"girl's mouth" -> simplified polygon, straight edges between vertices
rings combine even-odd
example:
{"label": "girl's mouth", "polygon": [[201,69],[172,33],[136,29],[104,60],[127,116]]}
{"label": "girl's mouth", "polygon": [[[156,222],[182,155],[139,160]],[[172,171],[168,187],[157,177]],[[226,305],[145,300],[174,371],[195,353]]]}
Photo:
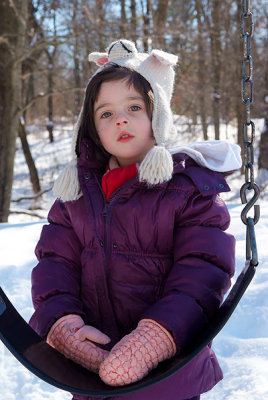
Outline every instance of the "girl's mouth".
{"label": "girl's mouth", "polygon": [[117,141],[122,142],[126,142],[131,140],[135,137],[134,136],[127,132],[121,132],[117,140]]}

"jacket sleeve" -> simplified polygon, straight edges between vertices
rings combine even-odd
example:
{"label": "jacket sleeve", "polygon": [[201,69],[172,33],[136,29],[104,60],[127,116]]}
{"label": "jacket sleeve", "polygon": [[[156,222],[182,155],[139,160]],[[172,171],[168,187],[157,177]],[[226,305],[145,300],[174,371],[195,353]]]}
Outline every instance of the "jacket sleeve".
{"label": "jacket sleeve", "polygon": [[204,197],[200,193],[196,193],[187,200],[182,211],[178,213],[174,231],[174,262],[165,282],[162,297],[144,313],[143,318],[149,318],[155,320],[172,333],[178,352],[192,339],[199,329],[203,327],[219,307],[225,294],[231,285],[231,278],[234,273],[235,255],[235,241],[233,236],[223,231],[229,226],[230,219],[228,211],[224,203],[218,195]]}
{"label": "jacket sleeve", "polygon": [[83,318],[82,304],[79,298],[80,290],[80,255],[82,250],[82,246],[78,238],[71,225],[70,219],[64,203],[57,200],[52,207],[48,216],[49,225],[44,225],[40,239],[36,247],[36,255],[39,262],[32,272],[32,298],[35,311],[29,323],[41,337],[45,337],[53,324],[59,318],[68,314],[78,314]]}

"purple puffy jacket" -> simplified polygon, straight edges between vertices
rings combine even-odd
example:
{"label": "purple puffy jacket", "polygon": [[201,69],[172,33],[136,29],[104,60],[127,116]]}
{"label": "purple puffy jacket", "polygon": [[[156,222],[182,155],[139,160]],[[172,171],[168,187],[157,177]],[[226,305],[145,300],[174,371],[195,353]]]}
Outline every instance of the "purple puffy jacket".
{"label": "purple puffy jacket", "polygon": [[[79,200],[65,203],[57,200],[51,209],[48,217],[49,225],[44,226],[36,251],[39,263],[32,272],[32,294],[35,312],[29,323],[42,337],[46,337],[49,330],[57,319],[68,314],[79,314],[87,324],[93,325],[112,338],[111,344],[106,348],[111,348],[117,341],[136,327],[139,320],[143,318],[154,319],[172,333],[179,352],[216,311],[230,285],[230,280],[234,273],[234,238],[223,231],[229,226],[229,212],[217,193],[229,190],[223,175],[198,166],[188,155],[174,154],[174,174],[169,182],[148,187],[146,183],[139,182],[136,176],[115,191],[107,203],[101,187],[101,178],[104,172],[103,167],[89,154],[90,148],[87,141],[83,141],[78,162],[78,172],[83,195]],[[223,377],[213,350],[208,346],[184,368],[165,380],[138,392],[113,399],[136,400],[180,400],[187,399],[209,390]],[[75,399],[87,399],[82,396],[75,396]]]}

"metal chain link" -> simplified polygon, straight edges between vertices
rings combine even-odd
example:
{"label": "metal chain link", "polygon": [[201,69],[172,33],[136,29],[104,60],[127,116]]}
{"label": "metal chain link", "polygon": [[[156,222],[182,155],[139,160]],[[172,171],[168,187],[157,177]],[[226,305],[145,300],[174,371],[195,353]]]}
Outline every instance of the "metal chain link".
{"label": "metal chain link", "polygon": [[[240,193],[242,204],[246,204],[241,213],[242,222],[247,225],[246,252],[246,257],[254,266],[258,266],[258,259],[256,242],[254,229],[254,225],[258,222],[260,215],[260,206],[255,204],[259,197],[260,191],[258,186],[254,181],[254,151],[255,129],[255,125],[251,118],[251,105],[253,101],[253,59],[251,53],[251,39],[253,35],[253,29],[254,25],[253,20],[253,15],[250,9],[250,0],[242,0],[242,4],[243,10],[241,16],[241,32],[243,43],[242,77],[242,100],[245,105],[246,118],[243,124],[243,138],[245,162],[245,182],[241,188]],[[253,190],[255,195],[247,202],[246,190],[250,191]],[[252,218],[247,216],[248,212],[253,206],[254,204],[254,217]]]}

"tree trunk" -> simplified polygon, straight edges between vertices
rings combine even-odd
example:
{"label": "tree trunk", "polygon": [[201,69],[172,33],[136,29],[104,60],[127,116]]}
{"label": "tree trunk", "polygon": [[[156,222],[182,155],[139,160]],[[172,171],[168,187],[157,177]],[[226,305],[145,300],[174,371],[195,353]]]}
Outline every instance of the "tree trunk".
{"label": "tree trunk", "polygon": [[256,180],[262,193],[263,192],[264,192],[268,186],[268,156],[267,158],[268,150],[268,118],[265,118],[265,122],[264,129],[261,135],[260,143],[259,148],[258,169],[258,175]]}
{"label": "tree trunk", "polygon": [[143,9],[143,2],[141,2],[142,7],[143,21],[143,43],[144,51],[147,52],[148,52],[148,41],[150,37],[150,0],[146,0],[146,10]]}
{"label": "tree trunk", "polygon": [[19,130],[18,128],[19,135],[21,142],[23,151],[30,175],[30,180],[32,184],[33,192],[37,193],[41,191],[41,188],[37,170],[33,159],[31,153],[30,148],[28,143],[26,131],[24,123],[20,120],[19,123]]}
{"label": "tree trunk", "polygon": [[220,140],[220,91],[221,69],[221,53],[220,22],[220,12],[221,0],[214,0],[212,3],[212,23],[210,35],[211,43],[212,68],[213,90],[213,100],[212,104],[213,110],[213,115],[215,134],[215,140]]}
{"label": "tree trunk", "polygon": [[154,29],[154,46],[157,47],[161,49],[165,49],[166,47],[166,42],[165,38],[166,28],[167,15],[168,7],[168,1],[164,0],[158,0],[157,10],[153,11]]}
{"label": "tree trunk", "polygon": [[[79,48],[79,38],[78,29],[79,23],[77,19],[77,15],[78,3],[76,0],[73,5],[73,16],[72,20],[74,35],[73,60],[74,58],[74,77],[75,87],[81,87],[81,77],[80,69]],[[79,92],[75,92],[74,97],[75,95],[74,104],[75,102],[75,107],[74,114],[77,115],[79,114],[81,106],[81,96]]]}
{"label": "tree trunk", "polygon": [[[267,54],[266,56],[266,65],[264,75],[264,82],[265,94],[263,98],[264,102],[263,106],[264,108],[264,127],[263,131],[261,135],[259,148],[258,169],[258,182],[262,191],[268,186],[268,107],[268,98],[267,94],[268,80],[268,73]],[[268,41],[266,38],[265,42],[266,48],[268,44]]]}
{"label": "tree trunk", "polygon": [[[57,43],[54,39],[53,50],[50,52],[48,47],[46,51],[48,59],[48,91],[49,93],[53,93],[54,87],[54,78],[53,80],[54,72],[54,67],[55,59],[57,51]],[[54,142],[54,138],[53,133],[54,125],[53,121],[54,117],[53,100],[53,96],[51,95],[52,96],[48,96],[48,104],[47,102],[48,110],[48,114],[47,131],[48,129],[50,143]],[[54,38],[58,37],[57,36],[56,23],[56,10],[54,7],[53,14],[53,30]]]}
{"label": "tree trunk", "polygon": [[136,44],[137,40],[137,22],[136,5],[136,0],[131,0],[131,6],[130,4],[131,14],[131,31],[133,40]]}
{"label": "tree trunk", "polygon": [[97,49],[104,49],[107,45],[106,39],[105,35],[101,34],[102,33],[106,31],[105,28],[107,24],[107,21],[105,17],[105,9],[103,6],[103,0],[95,0],[96,20],[96,31],[98,32],[97,37]]}
{"label": "tree trunk", "polygon": [[19,117],[19,113],[21,98],[21,69],[24,47],[27,11],[29,0],[13,0],[12,2],[8,0],[0,0],[0,7],[1,22],[0,27],[0,52],[1,56],[0,65],[0,129],[1,133],[0,138],[0,222],[7,222],[9,213],[9,208],[11,199],[16,140]]}
{"label": "tree trunk", "polygon": [[264,130],[263,131],[261,135],[260,143],[259,148],[258,169],[266,169],[268,172],[268,118],[265,118]]}
{"label": "tree trunk", "polygon": [[[236,4],[237,8],[236,13],[236,45],[234,45],[234,62],[236,66],[235,76],[235,80],[236,84],[235,83],[234,91],[236,94],[235,101],[236,99],[235,108],[236,112],[237,128],[237,142],[240,146],[242,150],[242,154],[244,154],[243,135],[243,122],[245,121],[246,117],[245,109],[242,101],[241,94],[241,80],[242,76],[241,63],[243,55],[243,49],[241,37],[241,31],[240,27],[241,21],[241,12],[242,8],[240,0],[236,0]],[[246,157],[242,157],[242,162],[243,164],[241,168],[241,173],[244,174],[245,158]]]}
{"label": "tree trunk", "polygon": [[125,6],[125,0],[120,0],[121,6],[121,17],[120,30],[120,34],[122,38],[125,38],[126,36],[127,26],[127,22]]}
{"label": "tree trunk", "polygon": [[[48,103],[47,101],[48,109],[48,118],[47,125],[46,125],[49,135],[49,139],[50,143],[53,143],[54,141],[53,130],[54,126],[53,121],[54,118],[53,113],[53,96],[51,95],[49,96],[48,97]],[[53,64],[49,64],[48,75],[48,92],[51,93],[53,92]],[[54,61],[50,61],[51,63]]]}
{"label": "tree trunk", "polygon": [[206,75],[205,62],[206,64],[205,58],[203,40],[203,25],[201,19],[201,13],[200,0],[196,0],[196,7],[198,26],[198,84],[198,95],[201,121],[204,140],[208,140],[208,134],[207,132],[208,128],[206,110]]}

